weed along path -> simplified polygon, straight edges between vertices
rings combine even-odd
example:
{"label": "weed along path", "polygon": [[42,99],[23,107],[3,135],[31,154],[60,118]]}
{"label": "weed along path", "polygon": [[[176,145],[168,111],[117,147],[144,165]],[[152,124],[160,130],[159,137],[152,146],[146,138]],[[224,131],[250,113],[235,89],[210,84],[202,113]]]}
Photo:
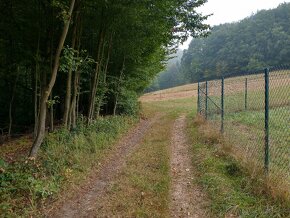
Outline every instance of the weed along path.
{"label": "weed along path", "polygon": [[170,213],[171,217],[192,217],[201,218],[208,217],[207,212],[205,208],[207,205],[204,194],[201,190],[197,185],[193,183],[193,178],[194,174],[192,165],[189,145],[187,141],[185,133],[186,121],[186,117],[183,115],[175,121],[174,126],[172,131],[171,152],[170,158],[171,174],[170,209]]}
{"label": "weed along path", "polygon": [[[134,151],[139,144],[143,137],[153,124],[159,119],[161,115],[157,115],[150,119],[146,120],[142,120],[135,129],[131,131],[128,135],[121,140],[116,147],[109,156],[103,163],[100,163],[100,169],[90,175],[83,187],[76,193],[69,199],[64,199],[60,202],[57,203],[59,204],[46,216],[55,218],[58,217],[62,218],[65,217],[99,217],[94,210],[102,200],[106,194],[111,182],[116,178],[122,169],[126,164],[125,159],[130,153]],[[105,215],[100,217],[106,217]]]}

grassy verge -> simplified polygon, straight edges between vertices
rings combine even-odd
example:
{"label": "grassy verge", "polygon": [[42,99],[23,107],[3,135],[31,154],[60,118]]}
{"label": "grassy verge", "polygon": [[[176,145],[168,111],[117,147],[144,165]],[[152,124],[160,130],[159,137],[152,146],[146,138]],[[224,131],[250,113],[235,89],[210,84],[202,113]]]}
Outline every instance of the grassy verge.
{"label": "grassy verge", "polygon": [[[226,80],[224,102],[224,132],[227,139],[232,145],[233,154],[238,156],[243,165],[253,169],[250,170],[255,173],[259,171],[260,174],[264,169],[265,155],[265,126],[264,122],[265,118],[264,107],[264,82],[263,78],[259,76],[260,80],[250,80],[247,98],[247,110],[245,110],[245,92],[244,87],[240,90],[230,89],[235,83],[238,87],[242,84],[242,77],[231,80]],[[269,162],[268,191],[275,197],[290,200],[290,184],[289,161],[290,151],[289,146],[290,142],[289,125],[290,108],[289,105],[289,92],[290,90],[289,81],[286,77],[288,72],[284,72],[284,76],[275,73],[270,75],[269,105],[270,103],[269,116]],[[208,117],[214,121],[214,125],[219,126],[221,121],[220,109],[216,105],[221,105],[220,89],[217,93],[211,93],[210,98],[216,103],[208,102]],[[210,87],[209,90],[215,90],[216,87]]]}
{"label": "grassy verge", "polygon": [[[265,155],[264,142],[264,111],[244,111],[237,113],[229,113],[225,115],[224,131],[226,138],[232,146],[232,153],[238,157],[244,165],[251,169],[252,172],[257,171],[263,172]],[[289,160],[290,153],[289,146],[289,127],[288,120],[286,118],[289,113],[289,107],[283,107],[270,110],[270,120],[269,124],[270,134],[270,152],[269,154],[270,158],[269,167],[268,188],[269,192],[272,192],[272,195],[281,198],[290,200],[289,187],[290,189]],[[213,121],[217,123],[221,121]]]}
{"label": "grassy verge", "polygon": [[219,134],[212,132],[209,129],[205,135],[204,130],[200,131],[197,123],[192,123],[193,115],[189,118],[188,129],[188,134],[192,144],[193,160],[193,164],[199,172],[199,176],[197,180],[204,188],[211,200],[211,211],[218,217],[289,217],[289,207],[279,202],[276,202],[259,190],[262,190],[258,187],[261,183],[250,178],[247,173],[239,164],[236,160],[232,158],[224,152],[219,145],[221,142]]}
{"label": "grassy verge", "polygon": [[25,157],[11,161],[5,155],[10,149],[4,146],[0,148],[4,151],[0,157],[0,217],[15,217],[22,216],[27,217],[37,213],[41,209],[45,206],[48,201],[52,201],[58,198],[60,193],[69,187],[82,181],[91,168],[95,167],[104,155],[121,136],[125,132],[136,123],[136,119],[131,117],[123,117],[112,117],[102,118],[95,122],[90,127],[80,124],[74,132],[59,130],[50,134],[46,139],[38,156],[37,160],[30,160]]}

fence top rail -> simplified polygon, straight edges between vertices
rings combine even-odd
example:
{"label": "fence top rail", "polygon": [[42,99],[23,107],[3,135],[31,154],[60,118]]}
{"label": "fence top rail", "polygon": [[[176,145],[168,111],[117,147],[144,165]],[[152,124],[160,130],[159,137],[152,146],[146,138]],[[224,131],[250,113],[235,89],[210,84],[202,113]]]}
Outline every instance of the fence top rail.
{"label": "fence top rail", "polygon": [[230,78],[245,76],[260,74],[263,74],[266,68],[267,69],[269,70],[269,73],[277,71],[286,70],[290,70],[290,64],[288,65],[281,65],[268,67],[261,69],[249,71],[243,71],[236,73],[238,72],[225,73],[219,76],[213,75],[215,76],[206,77],[199,79],[198,82],[203,82],[208,81],[219,80],[223,78],[225,79]]}

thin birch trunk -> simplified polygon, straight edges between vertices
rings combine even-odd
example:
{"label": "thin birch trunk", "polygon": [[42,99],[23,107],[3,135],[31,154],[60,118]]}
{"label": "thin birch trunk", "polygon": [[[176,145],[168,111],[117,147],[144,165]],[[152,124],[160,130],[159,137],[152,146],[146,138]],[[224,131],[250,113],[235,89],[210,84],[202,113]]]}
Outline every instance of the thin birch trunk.
{"label": "thin birch trunk", "polygon": [[122,68],[120,72],[119,80],[117,86],[116,91],[114,105],[113,114],[115,117],[117,108],[119,95],[120,89],[119,91],[120,87],[120,84],[122,80],[124,69],[125,71],[125,56],[124,58]]}
{"label": "thin birch trunk", "polygon": [[[71,104],[69,114],[69,128],[73,128],[74,129],[76,128],[77,112],[76,113],[77,107],[77,99],[79,87],[80,71],[79,69],[76,69],[75,73],[74,71],[73,89],[73,93],[71,99]],[[74,33],[76,34],[76,41],[75,43],[78,51],[77,57],[79,57],[79,55],[81,43],[82,28],[81,21],[80,13],[77,13],[76,18],[76,27],[80,27],[75,29],[79,29],[79,31]]]}
{"label": "thin birch trunk", "polygon": [[70,111],[70,125],[74,130],[76,127],[76,118],[77,120],[76,116],[77,104],[77,98],[78,94],[79,82],[78,84],[80,74],[79,71],[76,71],[75,74],[74,83],[73,87],[74,87],[73,93],[71,106]]}
{"label": "thin birch trunk", "polygon": [[[113,33],[112,33],[110,37],[110,39],[108,47],[106,62],[104,67],[103,74],[103,84],[105,87],[106,83],[106,79],[107,73],[110,57],[112,47]],[[99,117],[100,112],[101,108],[101,106],[105,93],[102,93],[101,98],[100,97],[97,107],[98,105],[97,111],[96,109],[97,113],[97,117]],[[104,49],[105,45],[103,48],[102,55],[102,61],[103,59],[104,53]],[[97,84],[97,88],[99,83],[99,81]]]}
{"label": "thin birch trunk", "polygon": [[101,57],[101,52],[104,41],[104,31],[102,28],[100,31],[100,37],[97,50],[98,50],[97,55],[97,62],[92,84],[90,99],[89,104],[88,120],[88,124],[90,124],[94,117],[95,111],[95,103],[97,88],[99,75],[101,62],[100,55]]}
{"label": "thin birch trunk", "polygon": [[[65,107],[63,121],[64,127],[69,129],[70,128],[69,124],[70,122],[69,123],[70,116],[69,118],[69,113],[71,106],[71,102],[72,96],[71,91],[72,93],[72,66],[71,66],[68,73],[67,84],[66,92],[65,103]],[[76,20],[76,25],[75,23],[73,31],[72,45],[72,49],[75,49],[77,33],[77,21]],[[77,20],[77,16],[76,17],[75,21],[76,19]]]}

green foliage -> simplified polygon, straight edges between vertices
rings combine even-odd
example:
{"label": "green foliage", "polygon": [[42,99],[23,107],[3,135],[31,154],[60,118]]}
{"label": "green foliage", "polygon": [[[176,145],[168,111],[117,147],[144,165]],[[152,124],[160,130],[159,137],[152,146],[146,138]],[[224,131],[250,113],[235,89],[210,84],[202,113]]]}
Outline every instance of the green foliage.
{"label": "green foliage", "polygon": [[50,108],[55,105],[55,104],[60,103],[59,98],[59,96],[54,96],[53,99],[48,100],[47,102],[48,108]]}
{"label": "green foliage", "polygon": [[[186,40],[189,35],[198,36],[206,35],[210,27],[202,23],[207,17],[196,13],[195,9],[206,2],[205,0],[166,0],[162,1],[98,0],[77,1],[73,12],[71,24],[61,56],[59,71],[63,72],[58,75],[52,91],[54,96],[59,96],[59,105],[62,105],[66,95],[64,87],[67,81],[67,73],[71,70],[73,79],[76,72],[80,72],[79,86],[80,95],[78,99],[81,106],[79,113],[87,115],[90,101],[94,74],[97,70],[97,93],[96,108],[103,115],[111,114],[114,107],[114,101],[118,96],[117,87],[127,90],[129,100],[135,99],[133,92],[139,95],[151,82],[159,71],[164,69],[164,59],[178,43]],[[0,7],[6,9],[0,16],[0,48],[0,105],[7,105],[14,95],[12,114],[13,119],[12,132],[22,132],[34,124],[34,105],[35,101],[34,97],[36,91],[39,101],[40,92],[49,81],[58,43],[64,23],[67,19],[69,0],[42,1],[37,4],[31,0],[25,1],[16,0],[12,2],[4,0],[0,2]],[[6,134],[9,124],[9,107],[2,107],[0,111],[0,127]],[[124,83],[120,85],[112,85],[111,78],[118,78],[123,68],[123,75],[122,79],[132,84]],[[60,106],[54,107],[55,119],[61,119],[64,109]],[[131,111],[135,111],[133,102],[127,102]],[[74,49],[72,49],[73,36],[76,36]],[[17,84],[14,83],[17,76]]]}
{"label": "green foliage", "polygon": [[127,115],[136,115],[139,113],[140,107],[139,103],[138,102],[138,95],[134,92],[126,89],[122,89],[121,92],[120,99],[119,103],[118,108],[119,113]]}
{"label": "green foliage", "polygon": [[290,3],[283,3],[278,8],[269,10],[262,10],[253,15],[238,22],[219,25],[213,27],[210,36],[204,39],[193,39],[190,44],[188,49],[184,53],[181,63],[183,74],[193,82],[201,78],[218,76],[229,73],[253,70],[270,66],[285,64],[289,64],[290,46],[290,25],[289,21],[290,17]]}
{"label": "green foliage", "polygon": [[61,192],[64,185],[83,177],[96,162],[100,161],[103,150],[111,147],[117,139],[133,125],[136,121],[134,118],[122,116],[100,118],[87,127],[84,121],[79,120],[78,128],[71,132],[64,129],[60,129],[49,135],[44,144],[38,159],[24,159],[13,163],[9,163],[0,158],[0,212],[1,216],[6,217],[28,216],[34,213],[41,208],[44,202],[49,199],[54,199]]}
{"label": "green foliage", "polygon": [[51,2],[51,6],[58,10],[59,10],[59,12],[57,16],[59,19],[65,22],[69,19],[68,15],[68,11],[69,9],[67,5],[62,1],[58,0],[52,0]]}
{"label": "green foliage", "polygon": [[67,46],[63,49],[63,54],[62,54],[60,62],[59,71],[63,72],[67,72],[66,73],[71,69],[72,71],[76,71],[77,67],[76,60],[74,57],[77,52],[77,51]]}
{"label": "green foliage", "polygon": [[22,201],[27,197],[31,199],[31,208],[35,207],[36,202],[42,203],[46,199],[59,191],[59,183],[55,182],[55,177],[48,178],[46,175],[46,170],[39,161],[31,160],[23,160],[15,163],[6,164],[6,167],[4,168],[4,172],[0,173],[0,192],[1,198],[0,205],[0,211],[2,215],[7,215],[12,213],[8,211],[21,209],[21,205],[17,204]]}

